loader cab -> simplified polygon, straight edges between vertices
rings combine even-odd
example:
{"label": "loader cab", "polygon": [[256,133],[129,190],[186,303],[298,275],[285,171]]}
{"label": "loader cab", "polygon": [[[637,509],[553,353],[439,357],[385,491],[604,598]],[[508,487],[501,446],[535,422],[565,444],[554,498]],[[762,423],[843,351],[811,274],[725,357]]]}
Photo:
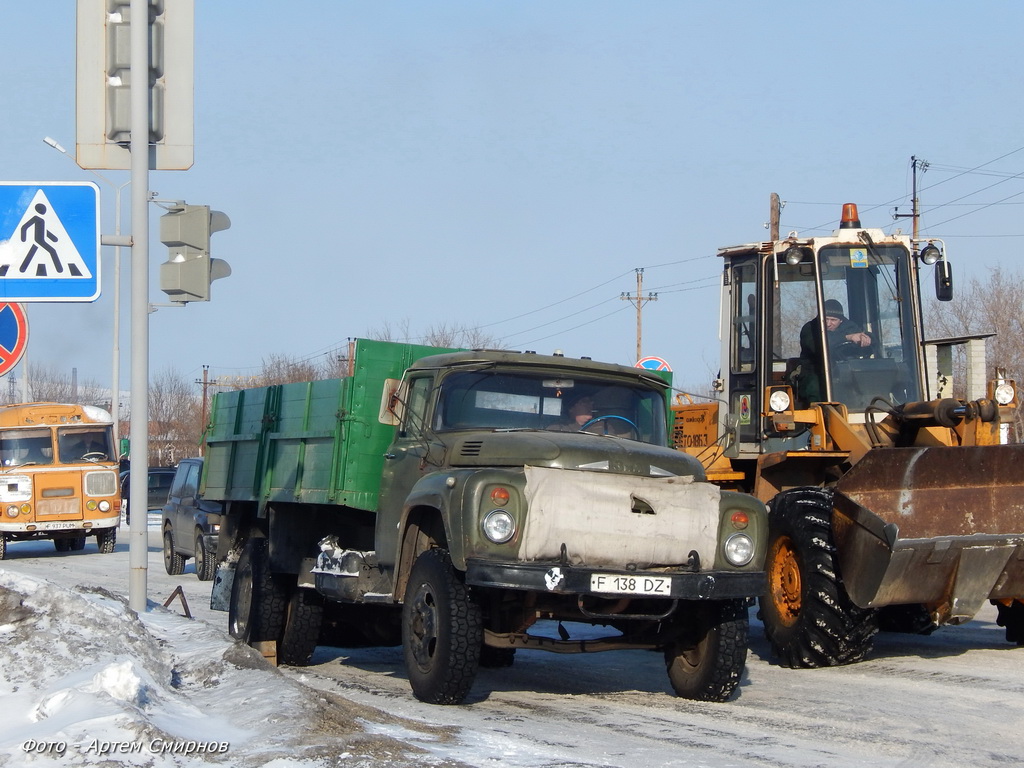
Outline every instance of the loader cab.
{"label": "loader cab", "polygon": [[[778,421],[763,417],[777,405],[788,411],[806,409],[816,402],[842,403],[853,420],[859,420],[877,397],[894,404],[923,400],[918,291],[914,259],[906,236],[887,236],[879,230],[861,228],[855,210],[830,237],[782,240],[720,251],[725,260],[725,287],[728,300],[723,307],[724,331],[730,340],[721,378],[741,450],[796,449],[808,436],[798,423],[791,431],[778,430]],[[777,389],[790,396],[765,403]],[[830,322],[827,316],[841,315]]]}

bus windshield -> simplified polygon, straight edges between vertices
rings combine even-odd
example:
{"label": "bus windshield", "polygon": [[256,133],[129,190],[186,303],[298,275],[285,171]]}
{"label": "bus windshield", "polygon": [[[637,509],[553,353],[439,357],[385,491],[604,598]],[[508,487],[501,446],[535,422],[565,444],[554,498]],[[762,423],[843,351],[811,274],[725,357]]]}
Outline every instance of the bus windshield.
{"label": "bus windshield", "polygon": [[44,428],[38,429],[12,429],[0,431],[0,462],[5,466],[22,466],[28,464],[44,465],[53,463],[54,457],[51,430]]}

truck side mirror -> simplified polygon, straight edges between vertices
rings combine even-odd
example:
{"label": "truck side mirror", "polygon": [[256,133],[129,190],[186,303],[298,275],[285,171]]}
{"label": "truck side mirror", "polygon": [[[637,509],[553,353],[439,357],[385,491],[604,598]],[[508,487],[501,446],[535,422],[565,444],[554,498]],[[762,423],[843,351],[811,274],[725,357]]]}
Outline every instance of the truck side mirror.
{"label": "truck side mirror", "polygon": [[937,301],[950,301],[953,297],[953,282],[951,265],[946,259],[942,259],[935,263],[935,289]]}
{"label": "truck side mirror", "polygon": [[397,426],[401,421],[404,411],[404,402],[401,390],[401,379],[385,379],[378,418],[380,423],[393,426]]}

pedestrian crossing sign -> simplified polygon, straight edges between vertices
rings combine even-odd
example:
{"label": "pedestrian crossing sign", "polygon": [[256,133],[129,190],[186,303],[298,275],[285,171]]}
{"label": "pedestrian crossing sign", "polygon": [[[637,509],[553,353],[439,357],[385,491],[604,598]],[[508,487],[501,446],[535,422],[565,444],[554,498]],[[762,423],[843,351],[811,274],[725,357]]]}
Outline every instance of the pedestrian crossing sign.
{"label": "pedestrian crossing sign", "polygon": [[0,182],[0,302],[92,302],[100,296],[100,258],[99,189],[92,182]]}

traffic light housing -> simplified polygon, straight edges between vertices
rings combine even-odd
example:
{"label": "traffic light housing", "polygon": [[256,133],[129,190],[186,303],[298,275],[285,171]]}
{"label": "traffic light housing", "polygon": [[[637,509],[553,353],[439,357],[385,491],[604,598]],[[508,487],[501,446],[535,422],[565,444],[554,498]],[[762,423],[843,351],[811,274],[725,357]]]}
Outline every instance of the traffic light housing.
{"label": "traffic light housing", "polygon": [[212,233],[230,228],[230,221],[226,214],[219,211],[212,211],[209,206],[181,204],[160,218],[160,241],[169,248],[168,261],[160,265],[160,289],[174,301],[182,303],[210,300],[210,283],[214,280],[231,275],[231,269],[227,262],[210,256],[210,240]]}

